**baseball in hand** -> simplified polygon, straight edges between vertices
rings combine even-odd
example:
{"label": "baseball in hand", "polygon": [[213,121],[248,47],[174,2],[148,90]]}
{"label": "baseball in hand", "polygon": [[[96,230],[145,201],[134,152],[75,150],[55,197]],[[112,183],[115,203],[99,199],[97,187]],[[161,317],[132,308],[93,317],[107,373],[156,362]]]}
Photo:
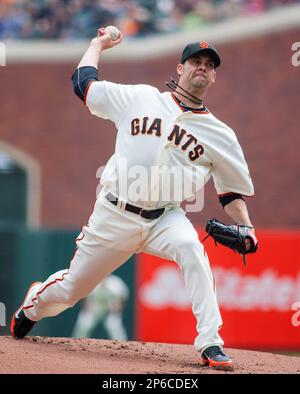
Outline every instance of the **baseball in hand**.
{"label": "baseball in hand", "polygon": [[112,26],[107,26],[105,29],[105,33],[110,35],[111,39],[114,41],[118,39],[119,37],[120,32],[119,31],[117,28],[118,27]]}

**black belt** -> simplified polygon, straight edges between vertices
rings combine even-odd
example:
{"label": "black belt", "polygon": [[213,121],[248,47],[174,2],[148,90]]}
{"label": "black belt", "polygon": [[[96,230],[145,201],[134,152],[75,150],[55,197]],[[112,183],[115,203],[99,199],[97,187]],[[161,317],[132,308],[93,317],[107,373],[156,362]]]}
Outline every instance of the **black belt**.
{"label": "black belt", "polygon": [[[156,219],[160,217],[164,212],[166,208],[161,208],[153,210],[146,210],[142,208],[137,207],[126,202],[125,209],[126,210],[135,214],[139,215],[144,218],[149,219]],[[113,204],[117,206],[118,202],[118,198],[113,195],[112,193],[109,193],[104,197]]]}

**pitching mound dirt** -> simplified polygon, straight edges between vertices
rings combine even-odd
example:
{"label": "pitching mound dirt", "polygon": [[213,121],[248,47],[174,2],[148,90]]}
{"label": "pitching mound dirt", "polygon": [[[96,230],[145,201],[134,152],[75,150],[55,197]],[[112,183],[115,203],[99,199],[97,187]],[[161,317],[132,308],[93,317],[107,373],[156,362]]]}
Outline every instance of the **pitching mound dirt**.
{"label": "pitching mound dirt", "polygon": [[[165,344],[155,343],[115,341],[91,339],[56,338],[30,336],[20,341],[3,335],[0,339],[0,374],[7,374],[13,373],[20,374],[78,374],[110,374],[114,373],[131,374],[157,373],[162,374],[195,374],[230,373],[232,372],[213,371],[199,365],[199,356],[191,345]],[[234,349],[224,349],[232,357],[235,366],[234,373],[240,374],[277,373],[300,373],[300,358],[267,353]]]}

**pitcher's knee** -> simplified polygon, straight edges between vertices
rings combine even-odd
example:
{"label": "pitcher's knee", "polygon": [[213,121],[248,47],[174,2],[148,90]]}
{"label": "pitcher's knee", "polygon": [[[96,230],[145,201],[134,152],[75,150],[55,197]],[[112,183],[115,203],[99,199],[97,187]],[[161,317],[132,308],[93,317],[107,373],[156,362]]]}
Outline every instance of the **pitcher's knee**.
{"label": "pitcher's knee", "polygon": [[187,263],[191,269],[197,270],[201,269],[202,264],[205,259],[205,252],[203,246],[196,237],[183,237],[177,245],[176,261],[182,266]]}
{"label": "pitcher's knee", "polygon": [[203,248],[198,239],[199,238],[193,237],[183,236],[179,238],[177,238],[177,247],[179,250],[186,251],[190,251],[199,249],[200,250]]}

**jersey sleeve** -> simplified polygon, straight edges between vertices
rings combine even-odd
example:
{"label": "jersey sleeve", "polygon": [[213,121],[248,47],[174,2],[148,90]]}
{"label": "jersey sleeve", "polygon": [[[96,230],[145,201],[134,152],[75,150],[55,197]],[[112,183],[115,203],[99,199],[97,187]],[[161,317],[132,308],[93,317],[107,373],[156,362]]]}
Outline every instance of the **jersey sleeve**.
{"label": "jersey sleeve", "polygon": [[246,196],[250,196],[254,195],[254,188],[249,171],[242,149],[237,140],[220,154],[218,156],[213,164],[213,168],[212,175],[215,187],[216,190],[219,196],[229,193],[237,193]]}
{"label": "jersey sleeve", "polygon": [[90,84],[86,93],[85,104],[88,108],[91,114],[95,115],[104,119],[108,119],[112,121],[117,125],[119,124],[126,113],[126,109],[133,101],[138,91],[139,85],[126,85],[118,84],[106,81],[97,81]]}

